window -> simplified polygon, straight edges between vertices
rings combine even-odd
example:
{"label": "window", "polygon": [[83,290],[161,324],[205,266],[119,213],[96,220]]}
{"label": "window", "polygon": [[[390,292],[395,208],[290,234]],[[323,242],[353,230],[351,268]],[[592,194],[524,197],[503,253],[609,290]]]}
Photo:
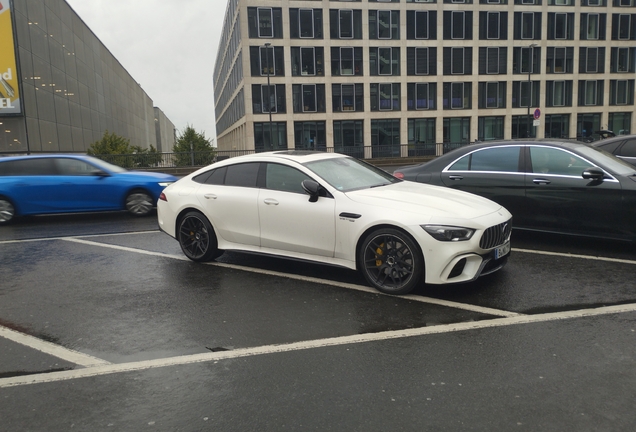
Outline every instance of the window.
{"label": "window", "polygon": [[455,40],[457,39],[472,40],[472,21],[473,11],[444,11],[443,19],[444,25],[443,23],[444,39],[447,40]]}
{"label": "window", "polygon": [[338,9],[330,9],[330,35],[332,39],[362,39],[362,10]]}
{"label": "window", "polygon": [[451,75],[455,74],[462,75],[472,75],[472,47],[444,47],[444,75]]}
{"label": "window", "polygon": [[636,22],[631,14],[612,14],[612,40],[631,40],[636,39],[636,32],[634,28],[634,25]]}
{"label": "window", "polygon": [[570,40],[574,39],[574,13],[548,13],[548,39],[553,40]]}
{"label": "window", "polygon": [[489,11],[487,12],[483,11],[479,13],[479,38],[483,40],[489,39],[502,40],[507,40],[507,22],[508,12],[503,12]]}
{"label": "window", "polygon": [[311,179],[307,175],[296,169],[285,165],[273,163],[267,163],[265,173],[265,188],[267,189],[300,194],[306,194],[302,186],[302,182],[307,179]]}
{"label": "window", "polygon": [[307,150],[326,151],[326,142],[325,121],[307,121],[305,122],[294,122],[294,131],[295,149],[300,150]]}
{"label": "window", "polygon": [[408,132],[409,156],[424,156],[428,155],[432,156],[436,155],[436,141],[435,118],[417,118],[413,119],[408,119]]}
{"label": "window", "polygon": [[597,113],[592,113],[588,114],[577,114],[577,139],[591,137],[595,131],[601,130],[601,114]]}
{"label": "window", "polygon": [[634,63],[634,55],[636,52],[636,48],[630,47],[611,47],[611,53],[610,72],[614,73],[635,72]]}
{"label": "window", "polygon": [[371,120],[371,142],[373,154],[372,157],[383,157],[400,156],[401,153],[400,148],[401,143],[400,136],[400,119],[385,119],[377,120]]}
{"label": "window", "polygon": [[285,95],[285,85],[281,84],[266,86],[268,85],[253,84],[252,89],[253,113],[256,114],[273,112],[274,113],[282,113],[286,112],[285,103],[286,102]]}
{"label": "window", "polygon": [[269,71],[269,76],[284,76],[284,66],[283,47],[250,46],[250,58],[251,76],[267,76]]}
{"label": "window", "polygon": [[558,149],[547,147],[531,146],[529,150],[533,173],[538,173],[560,175],[575,176],[580,177],[582,170],[588,167],[589,163],[575,154]]}
{"label": "window", "polygon": [[341,112],[364,111],[363,94],[363,84],[359,83],[360,84],[332,84],[332,106],[333,112]]}
{"label": "window", "polygon": [[364,158],[364,145],[363,122],[362,120],[347,120],[343,121],[333,121],[333,130],[334,152],[342,153],[359,158]]}
{"label": "window", "polygon": [[370,95],[371,111],[398,111],[401,109],[400,102],[400,83],[372,83],[370,86]]}
{"label": "window", "polygon": [[518,116],[512,116],[511,138],[536,138],[536,127],[533,126],[532,121],[532,116],[528,117],[527,115],[522,115]]}
{"label": "window", "polygon": [[[610,130],[615,131],[619,135],[626,135],[630,134],[631,126],[631,113],[627,112],[621,113],[609,113],[608,126]],[[633,150],[633,156],[636,157],[636,142],[632,140],[630,145]]]}
{"label": "window", "polygon": [[[286,122],[254,122],[254,137],[255,151],[258,152],[269,151],[281,149],[287,149],[287,141]],[[271,127],[271,137],[270,134],[270,125]]]}
{"label": "window", "polygon": [[411,76],[416,75],[437,75],[437,48],[433,47],[407,47],[407,75]]}
{"label": "window", "polygon": [[579,69],[579,73],[604,73],[605,57],[605,47],[581,47],[579,56],[580,62]]}
{"label": "window", "polygon": [[579,106],[592,106],[603,105],[603,89],[604,81],[600,80],[579,80]]}
{"label": "window", "polygon": [[294,113],[325,112],[325,93],[324,84],[293,84],[292,89],[293,108]]}
{"label": "window", "polygon": [[437,83],[407,83],[407,110],[431,110],[436,109],[436,93]]}
{"label": "window", "polygon": [[573,65],[574,47],[548,47],[546,58],[546,73],[550,74],[555,73],[573,73]]}
{"label": "window", "polygon": [[527,47],[515,47],[513,50],[513,74],[523,74],[527,75],[529,71],[534,74],[540,73],[540,61],[541,47],[535,47],[531,48]]}
{"label": "window", "polygon": [[447,151],[451,148],[470,142],[470,117],[459,117],[447,118],[447,117],[443,119],[443,142],[451,145],[448,147],[444,146],[445,151]]}
{"label": "window", "polygon": [[443,109],[471,109],[472,85],[470,82],[455,82],[453,83],[444,83],[443,88]]}
{"label": "window", "polygon": [[282,8],[252,7],[248,7],[248,32],[250,38],[282,38]]}
{"label": "window", "polygon": [[324,47],[291,47],[291,58],[292,76],[324,76]]}
{"label": "window", "polygon": [[479,47],[479,74],[506,74],[507,70],[507,48],[503,47]]}
{"label": "window", "polygon": [[610,105],[634,105],[634,80],[610,80]]}
{"label": "window", "polygon": [[437,39],[437,11],[407,10],[407,40],[433,40]]}
{"label": "window", "polygon": [[541,12],[532,13],[534,12],[514,12],[514,40],[538,40],[541,36]]}
{"label": "window", "polygon": [[478,85],[478,97],[479,99],[478,108],[483,109],[487,109],[506,108],[506,81],[494,82],[480,82]]}
{"label": "window", "polygon": [[331,47],[332,69],[332,76],[361,76],[363,71],[362,62],[362,47]]}
{"label": "window", "polygon": [[399,67],[400,63],[400,48],[396,47],[371,47],[369,51],[370,74],[373,76],[376,75],[400,75],[400,71]]}
{"label": "window", "polygon": [[399,11],[381,10],[369,10],[369,39],[399,39],[399,29],[400,25],[399,20]]}
{"label": "window", "polygon": [[526,81],[513,81],[512,104],[512,108],[531,107],[539,107],[539,101],[540,81],[532,81],[529,83]]}
{"label": "window", "polygon": [[588,13],[581,13],[581,18],[580,40],[605,40],[606,28],[606,14]]}
{"label": "window", "polygon": [[546,107],[555,107],[572,106],[572,80],[566,81],[546,81]]}
{"label": "window", "polygon": [[290,20],[290,38],[294,39],[301,38],[308,38],[323,39],[323,28],[322,9],[307,9],[289,8]]}
{"label": "window", "polygon": [[570,115],[566,114],[547,114],[545,117],[545,125],[544,134],[545,138],[570,138],[569,129],[570,119]]}

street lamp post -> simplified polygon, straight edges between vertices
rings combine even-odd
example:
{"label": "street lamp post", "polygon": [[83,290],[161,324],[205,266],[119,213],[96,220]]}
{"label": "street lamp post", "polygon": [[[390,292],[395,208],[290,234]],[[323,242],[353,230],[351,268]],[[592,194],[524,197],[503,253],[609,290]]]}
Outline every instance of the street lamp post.
{"label": "street lamp post", "polygon": [[531,138],[530,127],[530,107],[532,99],[531,80],[531,76],[533,64],[533,50],[538,44],[530,44],[528,48],[529,48],[528,53],[528,96],[527,119],[527,138]]}
{"label": "street lamp post", "polygon": [[271,95],[270,76],[269,53],[269,49],[272,43],[264,43],[266,58],[267,83],[268,90],[267,93],[267,99],[268,99],[267,103],[269,115],[269,124],[270,140],[271,150],[275,149],[273,143],[272,126],[272,122],[271,101]]}

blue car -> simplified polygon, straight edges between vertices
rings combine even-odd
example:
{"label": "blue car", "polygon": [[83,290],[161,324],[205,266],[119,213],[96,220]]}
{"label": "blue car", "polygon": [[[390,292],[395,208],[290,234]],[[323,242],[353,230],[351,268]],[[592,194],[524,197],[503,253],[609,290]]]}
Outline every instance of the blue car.
{"label": "blue car", "polygon": [[178,179],[170,174],[135,171],[130,171],[93,157],[82,155],[57,155],[17,156],[0,158],[0,224],[10,223],[16,216],[62,213],[127,210],[135,216],[144,216],[151,212],[164,188]]}

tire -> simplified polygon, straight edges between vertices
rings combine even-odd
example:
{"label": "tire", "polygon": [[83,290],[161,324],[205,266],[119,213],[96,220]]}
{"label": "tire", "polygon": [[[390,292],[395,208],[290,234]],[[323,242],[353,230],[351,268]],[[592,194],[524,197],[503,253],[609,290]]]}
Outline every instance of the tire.
{"label": "tire", "polygon": [[4,225],[10,223],[15,217],[15,208],[12,203],[8,200],[4,198],[0,198],[0,225]]}
{"label": "tire", "polygon": [[210,261],[224,253],[219,250],[216,236],[213,228],[208,220],[203,214],[194,211],[188,213],[180,220],[177,233],[179,243],[184,254],[190,259],[197,262],[205,262]]}
{"label": "tire", "polygon": [[424,261],[420,250],[414,240],[404,232],[391,228],[381,228],[372,232],[364,239],[359,252],[358,263],[360,269],[368,283],[380,291],[389,294],[399,295],[409,293],[420,283],[424,268]]}
{"label": "tire", "polygon": [[126,210],[135,216],[145,216],[149,214],[154,207],[153,199],[151,195],[144,191],[137,190],[132,192],[125,198],[125,204]]}

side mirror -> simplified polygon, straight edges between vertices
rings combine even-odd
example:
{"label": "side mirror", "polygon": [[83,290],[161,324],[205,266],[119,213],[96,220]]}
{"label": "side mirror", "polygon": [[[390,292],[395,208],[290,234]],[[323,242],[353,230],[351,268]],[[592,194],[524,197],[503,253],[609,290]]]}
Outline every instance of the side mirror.
{"label": "side mirror", "polygon": [[600,168],[594,167],[589,167],[582,172],[582,177],[585,179],[591,179],[591,180],[599,182],[603,180],[605,174],[604,173]]}
{"label": "side mirror", "polygon": [[309,203],[310,202],[315,202],[318,200],[320,188],[320,185],[316,182],[315,181],[306,179],[307,180],[303,180],[302,185],[301,183],[303,189],[306,193],[310,195]]}

